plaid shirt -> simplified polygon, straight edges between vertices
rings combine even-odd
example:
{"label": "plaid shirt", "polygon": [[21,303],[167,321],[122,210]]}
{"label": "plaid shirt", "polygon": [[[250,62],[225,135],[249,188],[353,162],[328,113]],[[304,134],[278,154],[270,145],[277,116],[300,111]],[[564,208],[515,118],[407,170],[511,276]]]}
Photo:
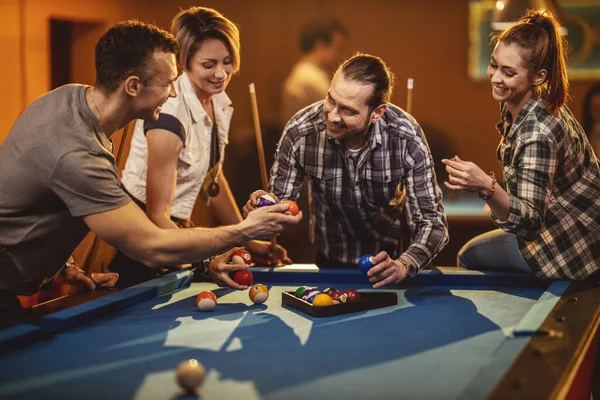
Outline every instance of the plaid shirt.
{"label": "plaid shirt", "polygon": [[[357,264],[362,255],[386,250],[392,259],[398,257],[402,228],[408,218],[411,228],[413,241],[404,254],[419,268],[428,264],[448,241],[447,226],[441,191],[436,182],[431,155],[421,128],[411,116],[392,104],[388,104],[384,116],[370,128],[367,141],[358,155],[354,157],[340,142],[327,137],[322,100],[298,112],[287,124],[279,144],[271,174],[269,189],[281,199],[297,199],[304,177],[308,177],[312,195],[311,218],[315,221],[316,237],[320,252],[329,259],[341,262]],[[406,216],[403,215],[404,198],[406,198]]]}
{"label": "plaid shirt", "polygon": [[521,110],[513,123],[507,109],[502,107],[502,121],[496,126],[502,137],[498,150],[498,157],[503,167],[504,179],[511,200],[508,221],[500,221],[493,215],[494,221],[500,228],[516,235],[521,253],[537,277],[547,279],[570,279],[581,280],[600,268],[600,169],[583,130],[567,107],[562,107],[558,117],[549,114],[540,98],[532,97]]}

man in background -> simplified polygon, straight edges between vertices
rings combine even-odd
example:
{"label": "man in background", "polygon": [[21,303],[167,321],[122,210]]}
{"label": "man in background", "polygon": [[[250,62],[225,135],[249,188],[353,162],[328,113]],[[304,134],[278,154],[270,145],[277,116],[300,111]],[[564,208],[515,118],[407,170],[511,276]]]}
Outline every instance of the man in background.
{"label": "man in background", "polygon": [[340,22],[334,19],[320,19],[311,21],[303,27],[299,43],[302,57],[293,67],[284,84],[282,92],[281,122],[283,127],[293,115],[301,109],[311,104],[324,99],[330,86],[333,73],[343,60],[343,52],[348,36],[346,29]]}
{"label": "man in background", "polygon": [[[282,90],[280,118],[281,126],[279,132],[298,111],[316,102],[324,100],[328,92],[333,74],[344,59],[344,49],[349,35],[346,29],[338,20],[330,18],[313,19],[302,27],[299,42],[299,47],[302,55],[299,61],[294,65],[284,83]],[[307,254],[310,259],[315,249],[314,221],[310,219],[301,222],[298,227],[287,232],[283,239],[289,251],[292,258]],[[304,184],[298,199],[298,204],[301,209],[310,210],[310,188],[308,184]],[[309,245],[303,241],[307,231],[308,233]]]}

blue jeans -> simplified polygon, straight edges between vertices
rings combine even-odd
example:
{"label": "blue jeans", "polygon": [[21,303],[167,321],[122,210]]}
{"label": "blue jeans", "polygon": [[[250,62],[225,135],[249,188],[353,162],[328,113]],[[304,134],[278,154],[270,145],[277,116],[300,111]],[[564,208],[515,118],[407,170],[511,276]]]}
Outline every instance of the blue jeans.
{"label": "blue jeans", "polygon": [[475,237],[465,244],[459,251],[457,255],[457,266],[479,270],[490,270],[531,273],[531,269],[520,254],[515,236],[500,229],[497,229]]}

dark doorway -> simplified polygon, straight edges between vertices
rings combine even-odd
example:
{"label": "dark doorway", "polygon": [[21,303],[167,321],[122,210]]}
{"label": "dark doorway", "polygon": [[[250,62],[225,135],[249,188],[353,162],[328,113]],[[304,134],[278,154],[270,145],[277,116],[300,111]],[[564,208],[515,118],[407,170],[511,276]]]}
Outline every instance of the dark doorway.
{"label": "dark doorway", "polygon": [[96,42],[104,30],[104,24],[99,22],[66,20],[52,18],[50,22],[51,79],[51,90],[63,85],[71,83],[93,84],[95,79],[94,62],[94,50]]}

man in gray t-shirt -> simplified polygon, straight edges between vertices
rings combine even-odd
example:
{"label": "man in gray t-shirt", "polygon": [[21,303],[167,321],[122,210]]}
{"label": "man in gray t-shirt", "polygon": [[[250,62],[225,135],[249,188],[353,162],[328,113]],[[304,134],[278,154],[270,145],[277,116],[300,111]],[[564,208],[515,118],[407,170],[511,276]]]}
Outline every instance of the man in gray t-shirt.
{"label": "man in gray t-shirt", "polygon": [[0,237],[0,290],[32,293],[36,291],[44,279],[56,273],[57,267],[65,263],[65,255],[69,255],[90,231],[82,216],[107,211],[126,205],[130,199],[119,187],[118,171],[111,150],[112,145],[86,103],[86,86],[68,85],[55,90],[41,97],[28,107],[14,125],[9,136],[0,148]]}
{"label": "man in gray t-shirt", "polygon": [[[215,228],[161,229],[154,225],[120,188],[117,169],[111,150],[110,135],[134,119],[156,120],[164,103],[176,94],[174,82],[177,77],[176,59],[177,43],[172,35],[154,26],[136,21],[127,21],[113,26],[100,39],[96,47],[96,82],[94,87],[75,85],[64,86],[41,97],[29,106],[18,119],[0,150],[0,326],[14,323],[11,319],[23,312],[16,294],[28,294],[36,291],[42,283],[57,273],[90,229],[107,242],[135,260],[151,267],[199,262],[226,251],[205,264],[209,274],[217,283],[237,289],[247,288],[230,279],[227,273],[248,267],[228,263],[236,246],[253,239],[270,237],[299,222],[302,216],[285,215],[289,206],[280,204],[260,209],[238,224]],[[84,273],[74,267],[64,269],[66,276],[76,280]]]}

